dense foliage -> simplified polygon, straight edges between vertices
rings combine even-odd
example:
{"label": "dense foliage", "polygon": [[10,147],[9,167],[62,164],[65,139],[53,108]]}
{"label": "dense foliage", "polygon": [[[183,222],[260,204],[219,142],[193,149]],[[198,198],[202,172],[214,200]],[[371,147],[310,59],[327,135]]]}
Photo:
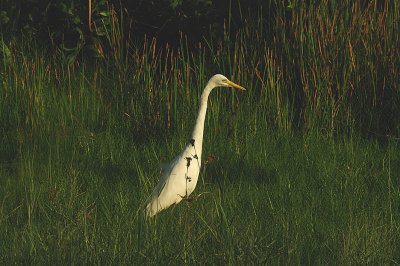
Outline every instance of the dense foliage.
{"label": "dense foliage", "polygon": [[9,35],[26,35],[38,40],[40,44],[55,43],[69,49],[80,49],[85,44],[90,46],[90,38],[94,36],[105,36],[100,29],[110,13],[111,8],[127,18],[123,21],[118,21],[125,30],[131,30],[135,40],[142,40],[144,36],[156,37],[163,43],[179,44],[177,38],[181,32],[186,35],[190,35],[194,42],[200,41],[205,36],[211,35],[215,36],[223,33],[224,22],[228,21],[236,30],[243,25],[242,9],[251,12],[257,12],[258,1],[234,1],[226,0],[222,1],[200,0],[175,0],[147,1],[143,0],[131,1],[107,0],[87,1],[66,0],[54,1],[49,0],[39,1],[6,0],[1,3],[0,23],[3,27],[2,33]]}

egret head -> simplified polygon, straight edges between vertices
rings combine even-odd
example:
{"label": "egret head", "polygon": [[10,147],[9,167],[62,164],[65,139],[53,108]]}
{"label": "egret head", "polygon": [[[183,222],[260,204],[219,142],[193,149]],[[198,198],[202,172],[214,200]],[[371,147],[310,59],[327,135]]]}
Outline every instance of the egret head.
{"label": "egret head", "polygon": [[233,87],[237,88],[241,90],[245,90],[245,88],[239,85],[232,82],[227,78],[223,75],[219,74],[215,74],[210,80],[209,83],[211,83],[215,86],[212,87]]}

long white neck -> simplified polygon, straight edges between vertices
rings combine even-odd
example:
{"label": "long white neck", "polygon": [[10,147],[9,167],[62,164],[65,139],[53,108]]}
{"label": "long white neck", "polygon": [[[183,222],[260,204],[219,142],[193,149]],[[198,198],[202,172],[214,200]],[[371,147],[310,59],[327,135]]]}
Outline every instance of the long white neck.
{"label": "long white neck", "polygon": [[210,83],[208,83],[203,92],[201,96],[199,110],[196,122],[193,131],[191,139],[195,140],[194,141],[194,144],[198,158],[201,162],[202,146],[203,139],[204,125],[207,108],[207,105],[208,97],[211,91],[215,86],[214,84]]}

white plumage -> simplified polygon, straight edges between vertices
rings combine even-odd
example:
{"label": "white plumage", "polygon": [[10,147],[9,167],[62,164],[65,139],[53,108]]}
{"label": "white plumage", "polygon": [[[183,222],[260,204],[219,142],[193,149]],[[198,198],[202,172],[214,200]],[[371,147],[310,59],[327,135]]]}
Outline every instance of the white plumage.
{"label": "white plumage", "polygon": [[173,204],[179,203],[183,198],[187,197],[192,193],[196,186],[201,165],[202,144],[203,140],[204,124],[207,107],[208,96],[214,87],[235,87],[242,90],[246,89],[230,81],[224,76],[220,74],[215,74],[208,82],[201,96],[200,105],[198,115],[190,141],[182,151],[170,164],[165,167],[164,172],[150,197],[146,207],[146,216],[150,217]]}

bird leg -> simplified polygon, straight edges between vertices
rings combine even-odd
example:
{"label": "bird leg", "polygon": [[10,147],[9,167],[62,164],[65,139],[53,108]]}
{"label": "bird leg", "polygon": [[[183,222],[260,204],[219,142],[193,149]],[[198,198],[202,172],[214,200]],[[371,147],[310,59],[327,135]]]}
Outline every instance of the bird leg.
{"label": "bird leg", "polygon": [[204,194],[207,194],[211,192],[206,192],[208,191],[204,192],[198,194],[191,197],[190,197],[187,195],[184,196],[178,195],[187,202],[189,202],[189,203],[193,201],[194,200],[195,200]]}
{"label": "bird leg", "polygon": [[191,224],[190,209],[190,205],[187,200],[186,203],[186,212],[185,217],[186,217],[187,233],[187,240],[191,239],[190,238],[191,232],[190,234],[191,230]]}

